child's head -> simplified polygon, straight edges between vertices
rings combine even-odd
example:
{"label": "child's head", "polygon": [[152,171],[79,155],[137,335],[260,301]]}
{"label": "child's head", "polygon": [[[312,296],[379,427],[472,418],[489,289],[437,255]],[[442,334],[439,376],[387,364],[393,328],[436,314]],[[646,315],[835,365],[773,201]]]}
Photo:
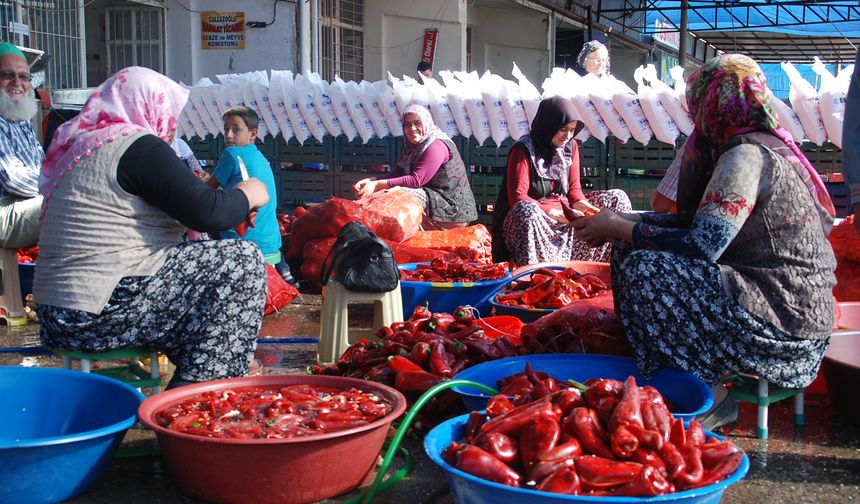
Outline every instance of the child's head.
{"label": "child's head", "polygon": [[259,123],[259,118],[256,112],[248,107],[239,106],[231,108],[225,112],[223,116],[224,124],[224,135],[225,143],[228,147],[233,146],[243,146],[255,143],[257,135]]}

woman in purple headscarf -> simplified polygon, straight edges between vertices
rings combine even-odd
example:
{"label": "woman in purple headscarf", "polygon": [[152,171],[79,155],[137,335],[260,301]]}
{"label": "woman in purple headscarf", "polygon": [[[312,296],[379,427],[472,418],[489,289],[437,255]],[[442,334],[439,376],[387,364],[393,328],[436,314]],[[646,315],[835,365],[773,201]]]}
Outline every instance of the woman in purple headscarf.
{"label": "woman in purple headscarf", "polygon": [[366,178],[359,181],[353,187],[359,197],[367,196],[374,192],[392,187],[404,187],[420,198],[424,205],[425,217],[423,225],[425,229],[444,229],[464,226],[477,219],[477,207],[468,179],[467,171],[456,147],[449,136],[436,126],[428,109],[420,105],[412,104],[406,108],[402,117],[405,146],[389,178],[384,179]]}
{"label": "woman in purple headscarf", "polygon": [[834,320],[833,295],[835,259],[827,237],[833,222],[834,209],[821,179],[786,131],[779,126],[767,98],[768,92],[760,67],[748,56],[732,54],[714,58],[688,79],[687,100],[696,126],[681,154],[677,214],[620,214],[606,212],[574,222],[579,237],[595,244],[613,240],[612,270],[616,312],[624,325],[640,370],[647,379],[663,366],[687,370],[714,384],[729,372],[753,372],[778,385],[791,388],[807,387],[815,377],[828,343]]}

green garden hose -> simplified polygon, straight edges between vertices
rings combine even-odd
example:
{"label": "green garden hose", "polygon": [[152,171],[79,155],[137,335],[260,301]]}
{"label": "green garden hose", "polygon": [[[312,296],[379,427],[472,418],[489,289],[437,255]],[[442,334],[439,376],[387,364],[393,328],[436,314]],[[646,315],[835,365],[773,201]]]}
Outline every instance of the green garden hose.
{"label": "green garden hose", "polygon": [[405,477],[411,468],[411,457],[407,456],[407,464],[409,468],[405,467],[393,475],[383,483],[382,481],[396,453],[401,450],[406,454],[405,450],[400,449],[400,445],[416,415],[428,401],[441,392],[455,386],[466,386],[478,389],[489,394],[496,395],[498,391],[484,384],[468,380],[458,380],[454,379],[440,383],[432,387],[422,394],[406,414],[389,445],[377,474],[369,490],[364,494],[348,502],[348,504],[368,504],[374,498],[377,493],[393,486]]}

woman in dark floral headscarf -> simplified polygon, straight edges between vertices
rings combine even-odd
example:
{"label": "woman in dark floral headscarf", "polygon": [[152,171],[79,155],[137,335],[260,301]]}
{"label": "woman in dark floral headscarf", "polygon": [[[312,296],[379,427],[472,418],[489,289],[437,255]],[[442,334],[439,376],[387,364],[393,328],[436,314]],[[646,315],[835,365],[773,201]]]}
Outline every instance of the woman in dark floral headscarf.
{"label": "woman in dark floral headscarf", "polygon": [[826,237],[832,225],[833,207],[818,175],[785,131],[777,123],[768,103],[764,76],[756,63],[748,56],[733,54],[716,57],[688,79],[687,98],[696,127],[682,153],[677,215],[654,214],[624,215],[606,212],[574,222],[579,237],[594,244],[613,239],[613,286],[617,313],[624,324],[640,369],[647,378],[663,365],[687,370],[714,384],[728,372],[752,372],[784,387],[805,387],[815,378],[833,326],[834,256]]}

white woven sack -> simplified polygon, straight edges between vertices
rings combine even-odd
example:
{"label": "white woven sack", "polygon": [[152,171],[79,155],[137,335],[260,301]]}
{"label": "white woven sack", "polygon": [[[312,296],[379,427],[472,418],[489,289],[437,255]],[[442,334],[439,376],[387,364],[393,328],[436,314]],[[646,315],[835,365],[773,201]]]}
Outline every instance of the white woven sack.
{"label": "white woven sack", "polygon": [[501,78],[493,75],[488,71],[480,78],[480,83],[481,95],[489,120],[491,136],[498,147],[502,142],[509,137],[509,128],[504,112],[501,99]]}
{"label": "white woven sack", "polygon": [[771,93],[770,92],[768,99],[771,106],[776,112],[778,124],[790,134],[796,143],[801,143],[804,138],[804,129],[797,114],[788,105]]}
{"label": "white woven sack", "polygon": [[403,136],[401,115],[399,113],[397,108],[395,92],[383,79],[372,84],[375,89],[377,94],[377,102],[385,117],[390,132],[394,137]]}
{"label": "white woven sack", "polygon": [[588,96],[590,102],[600,114],[609,130],[615,137],[623,143],[627,142],[631,136],[631,132],[625,121],[614,106],[611,99],[612,93],[611,87],[606,85],[605,79],[610,77],[602,79],[592,74],[588,74],[581,79]]}
{"label": "white woven sack", "polygon": [[819,96],[812,85],[803,78],[791,62],[782,62],[781,66],[788,76],[790,83],[789,100],[793,108],[798,115],[806,136],[809,140],[817,145],[822,145],[826,139],[827,134],[820,110]]}
{"label": "white woven sack", "polygon": [[674,82],[674,90],[678,99],[685,111],[689,112],[689,107],[686,98],[686,82],[683,76],[684,68],[680,66],[675,66],[668,71]]}
{"label": "white woven sack", "polygon": [[370,82],[363,80],[358,86],[359,92],[359,98],[373,125],[374,131],[377,137],[382,138],[391,134],[387,124],[384,113],[377,103],[376,90]]}
{"label": "white woven sack", "polygon": [[[812,69],[822,78],[819,90],[821,116],[828,136],[831,142],[841,148],[842,144],[843,121],[845,106],[845,98],[850,80],[837,80],[820,60],[816,56]],[[845,88],[842,87],[841,83],[845,81]]]}
{"label": "white woven sack", "polygon": [[281,84],[281,89],[284,99],[285,108],[291,124],[293,128],[294,135],[298,142],[302,144],[311,136],[311,131],[301,111],[301,107],[296,98],[295,94],[293,74],[291,71],[284,71],[282,75]]}
{"label": "white woven sack", "polygon": [[294,136],[293,129],[286,111],[281,82],[283,75],[283,71],[272,70],[268,90],[268,103],[277,123],[279,127],[280,135],[287,141]]}
{"label": "white woven sack", "polygon": [[609,129],[606,123],[589,98],[582,82],[582,78],[572,69],[569,69],[564,73],[565,83],[561,90],[560,95],[565,97],[571,100],[585,126],[589,130],[591,135],[604,144],[609,133]]}
{"label": "white woven sack", "polygon": [[452,72],[445,70],[438,72],[443,82],[449,108],[461,135],[467,138],[472,135],[472,128],[469,116],[465,106],[465,99],[462,87],[462,83],[455,78]]}
{"label": "white woven sack", "polygon": [[501,93],[502,108],[508,125],[508,129],[510,137],[516,140],[530,133],[530,122],[527,116],[522,100],[519,95],[519,86],[515,83],[511,81],[502,80]]}
{"label": "white woven sack", "polygon": [[334,108],[334,112],[337,117],[344,135],[349,142],[358,137],[358,130],[349,112],[349,107],[347,101],[344,83],[337,75],[334,82],[330,83],[328,89]]}
{"label": "white woven sack", "polygon": [[661,81],[657,75],[656,68],[652,65],[647,65],[644,77],[648,80],[652,90],[655,92],[663,107],[673,119],[680,132],[686,135],[690,135],[695,126],[689,114],[683,107],[680,102],[674,89]]}
{"label": "white woven sack", "polygon": [[359,136],[362,138],[363,143],[367,143],[370,139],[374,137],[375,133],[372,122],[358,97],[359,93],[358,84],[353,81],[350,81],[344,84],[345,93],[349,112],[352,119],[358,131]]}
{"label": "white woven sack", "polygon": [[634,72],[634,79],[637,83],[637,94],[639,97],[639,102],[653,132],[656,138],[663,142],[673,145],[680,132],[674,121],[662,105],[655,92],[648,86],[643,83],[643,79],[644,67],[639,67]]}
{"label": "white woven sack", "polygon": [[635,140],[644,145],[651,141],[653,132],[641,106],[638,95],[625,83],[611,76],[607,76],[602,79],[606,80],[610,89],[612,94],[611,100],[615,108],[624,120],[629,130],[631,135]]}
{"label": "white woven sack", "polygon": [[449,105],[445,88],[434,79],[424,78],[424,86],[427,92],[430,112],[436,125],[449,136],[452,137],[461,134]]}
{"label": "white woven sack", "polygon": [[520,97],[530,126],[538,110],[541,99],[541,94],[538,90],[527,78],[514,62],[513,66],[512,75],[517,79],[519,88]]}

